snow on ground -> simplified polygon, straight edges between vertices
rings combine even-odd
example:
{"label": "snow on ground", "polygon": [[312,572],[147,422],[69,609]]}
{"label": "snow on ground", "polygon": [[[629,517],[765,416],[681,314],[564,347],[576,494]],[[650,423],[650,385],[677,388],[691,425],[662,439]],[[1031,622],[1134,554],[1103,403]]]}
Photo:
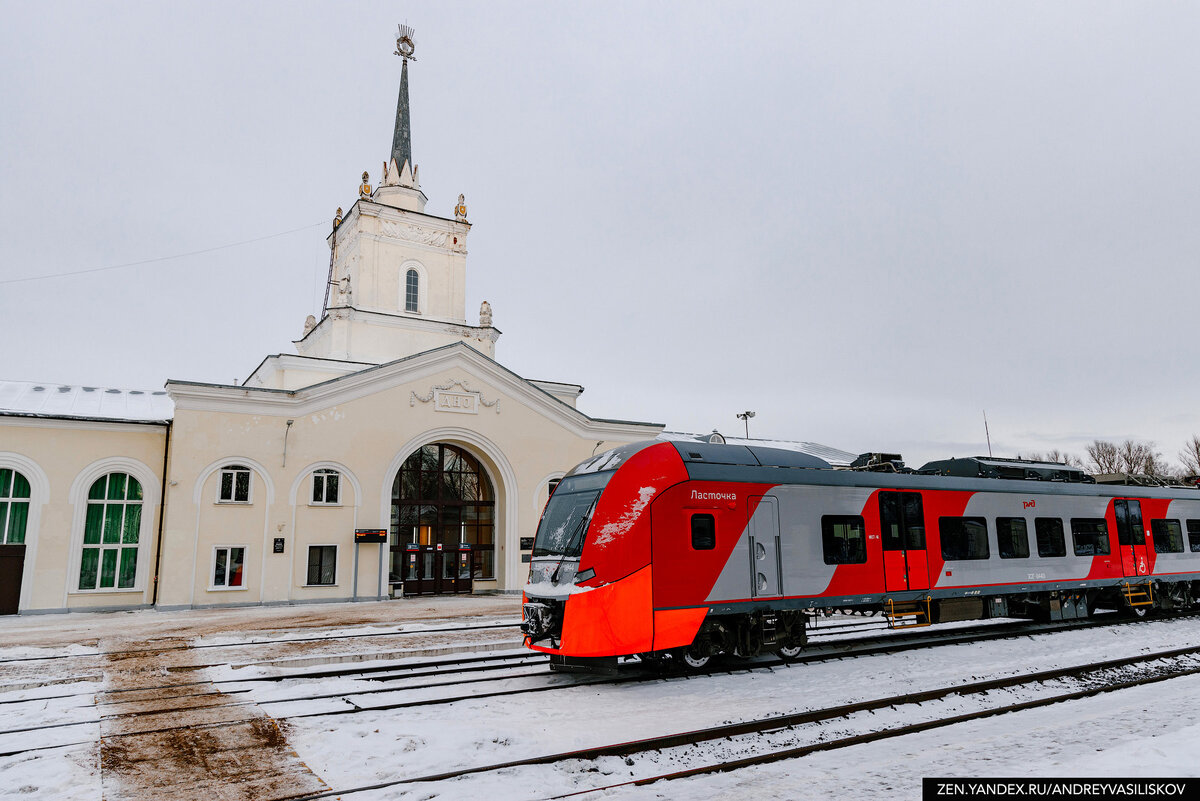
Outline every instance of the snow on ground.
{"label": "snow on ground", "polygon": [[[705,727],[980,680],[1167,649],[1200,642],[1200,621],[1178,620],[1068,632],[871,657],[863,657],[750,673],[667,679],[658,682],[578,687],[531,695],[460,702],[453,705],[290,720],[289,737],[303,758],[334,788],[346,788]],[[980,753],[939,746],[938,752],[950,758],[925,762],[894,757],[898,749],[908,754],[910,738],[862,747],[852,758],[846,752],[791,761],[776,767],[786,777],[810,764],[828,765],[815,790],[779,781],[762,790],[763,799],[834,796],[833,788],[863,786],[864,797],[919,798],[921,775],[1024,775],[1045,749],[1026,747],[1021,735],[1032,712],[972,724],[990,744]],[[652,771],[633,771],[613,759],[595,765],[512,769],[486,779],[391,787],[362,795],[363,799],[471,798],[485,789],[492,801],[546,797],[619,781],[623,774],[649,775]],[[1096,725],[1082,725],[1094,709],[1103,713],[1117,708],[1109,695],[1081,708],[1081,730],[1072,736],[1054,734],[1056,759],[1041,766],[1043,776],[1059,775],[1098,748],[1130,749],[1105,744],[1136,739],[1178,721],[1171,705],[1149,705],[1130,721],[1120,712],[1110,714],[1111,733]],[[663,784],[636,791],[671,798],[707,795],[710,780],[736,789],[740,772],[724,779],[698,778],[689,792]],[[1146,689],[1148,699],[1180,693],[1200,712],[1200,681],[1175,680]],[[1163,757],[1165,775],[1183,775],[1193,763],[1180,748]],[[954,728],[923,737],[953,743],[962,735]],[[911,717],[876,716],[880,727],[913,722]],[[1124,775],[1126,765],[1098,760],[1094,765],[1110,764],[1107,775]],[[1048,720],[1061,721],[1064,706],[1052,708]],[[354,699],[360,706],[383,702],[377,697]],[[885,787],[898,772],[906,782]],[[598,767],[600,776],[580,773]],[[827,723],[825,738],[838,727]]]}
{"label": "snow on ground", "polygon": [[623,787],[602,797],[621,800],[700,797],[714,799],[862,798],[882,801],[920,798],[922,777],[1200,777],[1200,761],[1195,757],[1200,744],[1200,727],[1191,722],[1200,718],[1200,677],[1193,676],[1101,696],[955,726],[905,737],[743,770],[639,787]]}
{"label": "snow on ground", "polygon": [[[212,681],[232,699],[273,716],[366,708],[360,713],[283,719],[282,729],[305,766],[336,790],[705,727],[1070,665],[1200,644],[1200,619],[1153,621],[762,670],[618,684],[586,684],[590,680],[529,665],[474,675],[475,683],[447,688],[402,689],[441,679],[402,680],[385,684],[355,676],[254,683],[254,676],[288,674],[287,660],[338,667],[408,665],[428,660],[404,654],[404,649],[476,649],[505,636],[479,627],[516,620],[520,599],[504,598],[455,603],[467,599],[417,600],[298,609],[246,609],[176,613],[88,614],[0,620],[0,754],[40,743],[86,741],[81,745],[0,757],[0,798],[95,799],[102,797],[97,693],[112,687],[106,652],[140,641],[146,649],[158,642],[206,646],[138,657],[162,663],[144,678],[184,676]],[[637,787],[625,786],[584,797],[631,799],[704,797],[774,799],[841,797],[916,799],[924,776],[1200,776],[1200,676],[1186,678],[729,773]],[[456,781],[401,785],[350,795],[349,799],[467,799],[484,795],[491,801],[547,797],[716,761],[734,747],[748,751],[765,740],[800,744],[1078,689],[1077,683],[1061,682],[1026,690],[958,697],[913,709],[883,710],[769,735],[747,744],[711,743],[646,757],[513,769]],[[489,692],[550,683],[557,688],[543,692],[372,712],[369,707],[471,692]],[[36,731],[16,731],[74,720],[86,725]],[[475,631],[439,632],[457,620]],[[316,701],[288,700],[311,695],[332,696]]]}

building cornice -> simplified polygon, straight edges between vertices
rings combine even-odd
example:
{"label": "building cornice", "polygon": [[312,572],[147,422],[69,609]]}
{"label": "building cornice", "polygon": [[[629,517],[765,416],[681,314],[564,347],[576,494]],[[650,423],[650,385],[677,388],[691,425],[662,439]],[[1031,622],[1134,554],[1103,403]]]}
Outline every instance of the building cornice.
{"label": "building cornice", "polygon": [[[497,341],[502,332],[493,326],[472,326],[464,321],[446,320],[424,316],[395,314],[368,310],[352,306],[331,307],[325,316],[303,337],[292,342],[298,345],[328,324],[341,320],[352,321],[356,319],[376,325],[434,333],[444,333],[449,332],[459,336]],[[349,364],[372,364],[370,363],[344,361]],[[304,357],[315,359],[322,357]]]}
{"label": "building cornice", "polygon": [[118,420],[77,416],[63,416],[0,412],[0,426],[55,428],[129,432],[131,431],[161,433],[170,425],[171,420]]}
{"label": "building cornice", "polygon": [[472,224],[468,222],[395,207],[360,198],[351,207],[343,217],[341,224],[327,235],[327,243],[332,245],[334,235],[347,228],[346,238],[337,238],[338,247],[344,246],[352,234],[357,217],[372,217],[393,222],[410,222],[409,218],[415,217],[421,219],[411,221],[442,233],[466,235],[470,231]]}
{"label": "building cornice", "polygon": [[283,415],[305,415],[438,374],[453,367],[466,368],[497,389],[522,399],[526,405],[557,421],[578,436],[602,439],[633,439],[654,436],[664,428],[663,424],[592,418],[463,343],[449,345],[296,390],[211,384],[169,380],[165,386],[177,409],[248,414]]}

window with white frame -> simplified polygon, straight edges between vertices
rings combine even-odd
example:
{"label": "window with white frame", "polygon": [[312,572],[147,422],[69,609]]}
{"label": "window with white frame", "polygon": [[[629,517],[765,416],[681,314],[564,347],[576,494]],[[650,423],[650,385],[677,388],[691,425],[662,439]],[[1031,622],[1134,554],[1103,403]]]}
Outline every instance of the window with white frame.
{"label": "window with white frame", "polygon": [[220,484],[218,500],[222,503],[250,503],[251,472],[250,468],[240,465],[228,465],[220,469]]}
{"label": "window with white frame", "polygon": [[132,476],[124,473],[114,472],[97,479],[89,490],[84,530],[78,586],[79,590],[120,589],[131,589],[135,586],[143,495],[141,484]]}
{"label": "window with white frame", "polygon": [[324,468],[313,471],[313,480],[312,504],[319,505],[338,505],[340,501],[340,475],[336,470]]}
{"label": "window with white frame", "polygon": [[214,562],[212,587],[217,588],[244,588],[244,572],[245,548],[241,546],[219,546],[214,549]]}
{"label": "window with white frame", "polygon": [[405,303],[405,312],[418,312],[419,308],[419,284],[420,280],[418,271],[415,269],[409,269],[406,274]]}
{"label": "window with white frame", "polygon": [[336,567],[337,545],[317,545],[309,547],[307,579],[307,585],[313,586],[332,585],[336,584]]}

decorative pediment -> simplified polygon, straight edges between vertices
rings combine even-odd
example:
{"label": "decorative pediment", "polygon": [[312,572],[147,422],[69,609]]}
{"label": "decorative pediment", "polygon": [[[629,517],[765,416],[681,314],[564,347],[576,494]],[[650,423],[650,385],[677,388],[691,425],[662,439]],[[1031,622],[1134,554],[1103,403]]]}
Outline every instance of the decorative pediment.
{"label": "decorative pediment", "polygon": [[415,391],[410,391],[410,406],[415,406],[418,401],[422,403],[433,403],[435,411],[442,412],[466,414],[478,414],[479,407],[494,408],[498,415],[500,411],[499,398],[489,401],[481,393],[470,388],[467,380],[452,380],[446,384],[433,386],[426,395],[417,395]]}

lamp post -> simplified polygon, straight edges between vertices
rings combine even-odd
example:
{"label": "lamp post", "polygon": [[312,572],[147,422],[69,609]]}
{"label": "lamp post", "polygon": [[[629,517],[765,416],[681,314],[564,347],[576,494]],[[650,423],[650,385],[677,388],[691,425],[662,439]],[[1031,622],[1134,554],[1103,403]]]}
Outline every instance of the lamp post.
{"label": "lamp post", "polygon": [[748,419],[755,417],[756,413],[748,410],[737,414],[736,417],[744,422],[745,426],[745,435],[747,439],[749,438],[748,431]]}

